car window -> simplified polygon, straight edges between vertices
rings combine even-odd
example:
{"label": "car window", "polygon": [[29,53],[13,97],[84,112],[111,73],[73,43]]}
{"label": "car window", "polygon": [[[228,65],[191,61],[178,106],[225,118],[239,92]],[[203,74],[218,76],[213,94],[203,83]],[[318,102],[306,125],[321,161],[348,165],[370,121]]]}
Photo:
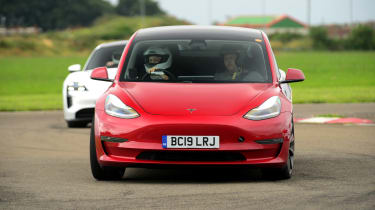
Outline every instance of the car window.
{"label": "car window", "polygon": [[257,39],[253,41],[210,40],[157,40],[137,41],[131,49],[129,59],[122,75],[122,81],[141,81],[148,82],[152,81],[163,82],[206,82],[210,83],[227,82],[249,82],[260,83],[271,82],[272,79],[264,44],[261,40]]}
{"label": "car window", "polygon": [[125,46],[126,45],[118,45],[120,46],[103,47],[98,49],[94,51],[87,62],[85,70],[90,70],[98,67],[102,67],[105,66],[109,68],[115,68],[117,67],[123,51]]}

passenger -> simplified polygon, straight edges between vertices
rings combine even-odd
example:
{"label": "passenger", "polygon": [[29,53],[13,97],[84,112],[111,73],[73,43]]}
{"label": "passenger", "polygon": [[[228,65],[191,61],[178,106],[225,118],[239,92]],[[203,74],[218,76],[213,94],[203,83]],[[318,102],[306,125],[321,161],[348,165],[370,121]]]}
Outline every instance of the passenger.
{"label": "passenger", "polygon": [[242,67],[240,65],[240,50],[237,49],[233,47],[224,46],[222,50],[221,51],[221,55],[222,53],[225,69],[225,71],[221,72],[216,72],[215,77],[216,80],[240,80],[242,79],[244,74],[248,72],[243,71]]}
{"label": "passenger", "polygon": [[244,67],[244,56],[241,57],[241,53],[245,53],[239,49],[232,46],[223,46],[221,53],[223,57],[224,67],[225,65],[225,71],[221,72],[216,72],[215,76],[215,80],[221,80],[226,81],[230,80],[253,81],[262,81],[264,80],[262,76],[262,75],[255,70],[248,70],[250,69]]}

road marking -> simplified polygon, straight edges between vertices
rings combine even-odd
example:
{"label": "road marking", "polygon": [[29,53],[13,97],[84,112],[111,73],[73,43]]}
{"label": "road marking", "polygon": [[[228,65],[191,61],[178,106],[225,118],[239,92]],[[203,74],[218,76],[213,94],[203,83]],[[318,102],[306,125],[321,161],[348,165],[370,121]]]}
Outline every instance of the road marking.
{"label": "road marking", "polygon": [[312,117],[310,118],[296,118],[293,120],[297,123],[306,123],[325,124],[346,124],[365,125],[369,125],[367,126],[375,125],[371,120],[358,118],[347,118],[327,117]]}

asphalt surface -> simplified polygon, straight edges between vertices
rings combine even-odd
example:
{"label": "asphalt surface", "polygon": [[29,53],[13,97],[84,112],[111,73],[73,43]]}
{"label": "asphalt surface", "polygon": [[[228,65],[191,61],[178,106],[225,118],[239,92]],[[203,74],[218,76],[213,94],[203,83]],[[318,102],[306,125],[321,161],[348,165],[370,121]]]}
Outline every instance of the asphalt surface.
{"label": "asphalt surface", "polygon": [[[260,170],[254,169],[164,169],[165,170],[128,168],[122,181],[97,181],[92,178],[89,163],[89,128],[67,129],[61,111],[32,112],[0,113],[0,209],[148,209],[225,209],[229,208],[248,209],[375,209],[375,126],[341,125],[318,125],[296,124],[296,167],[294,176],[290,180],[276,181],[262,178]],[[374,120],[375,104],[320,104],[316,105],[295,105],[296,117],[307,117],[318,114],[339,114],[351,117],[366,117]]]}

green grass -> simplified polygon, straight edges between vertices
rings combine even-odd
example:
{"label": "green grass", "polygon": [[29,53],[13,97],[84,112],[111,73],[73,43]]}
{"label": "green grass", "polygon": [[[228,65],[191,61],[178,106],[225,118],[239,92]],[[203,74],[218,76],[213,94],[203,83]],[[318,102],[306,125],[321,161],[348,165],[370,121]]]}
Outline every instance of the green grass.
{"label": "green grass", "polygon": [[68,74],[67,68],[69,65],[77,63],[84,64],[87,56],[97,44],[114,40],[122,40],[127,39],[137,30],[143,27],[148,27],[166,25],[173,25],[190,24],[185,21],[166,16],[152,17],[146,17],[143,22],[141,17],[104,16],[100,18],[90,27],[64,30],[25,36],[12,36],[0,37],[0,111],[29,110],[39,110],[62,109],[62,85],[65,78]]}
{"label": "green grass", "polygon": [[29,111],[34,110],[32,111],[41,110],[51,110],[62,109],[62,94],[60,93],[56,93],[54,94],[42,94],[20,95],[9,95],[1,96],[0,99],[0,111],[24,111],[28,110]]}
{"label": "green grass", "polygon": [[[342,103],[365,102],[375,102],[375,52],[281,52],[276,54],[278,62],[279,68],[286,70],[288,67],[301,69],[305,73],[306,79],[304,82],[292,84],[293,90],[293,103]],[[65,57],[50,56],[32,57],[0,57],[0,111],[41,110],[62,109],[62,87],[63,81],[68,74],[67,67],[72,64],[79,63],[83,65],[88,55],[84,55]]]}
{"label": "green grass", "polygon": [[4,57],[0,58],[0,111],[25,110],[37,110],[62,109],[62,87],[64,79],[69,74],[67,67],[72,64],[79,63],[83,65],[88,55],[81,55],[83,56],[71,57]]}
{"label": "green grass", "polygon": [[304,82],[292,84],[293,90],[293,103],[343,103],[366,102],[375,102],[375,52],[326,52],[281,52],[276,55],[279,67],[285,71],[289,68],[297,68],[303,70],[306,78]]}

